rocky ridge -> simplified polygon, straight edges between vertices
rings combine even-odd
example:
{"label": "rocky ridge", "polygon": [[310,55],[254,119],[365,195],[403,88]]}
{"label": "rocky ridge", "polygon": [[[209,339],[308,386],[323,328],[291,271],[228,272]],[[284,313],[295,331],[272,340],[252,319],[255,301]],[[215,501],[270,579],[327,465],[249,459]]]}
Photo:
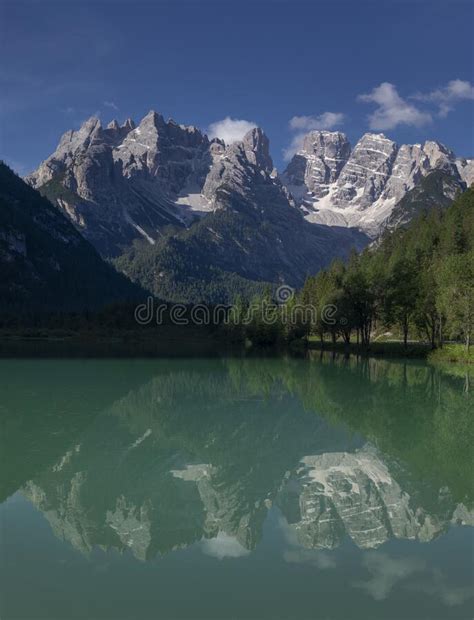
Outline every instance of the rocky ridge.
{"label": "rocky ridge", "polygon": [[339,132],[313,131],[307,135],[300,150],[295,154],[282,175],[282,179],[309,221],[334,226],[357,227],[373,237],[379,234],[399,202],[408,192],[419,184],[423,178],[434,171],[440,171],[450,176],[458,191],[462,191],[474,181],[474,161],[456,157],[452,151],[438,142],[428,141],[421,145],[399,145],[382,134],[366,133],[357,143],[352,150],[345,134]]}
{"label": "rocky ridge", "polygon": [[68,131],[62,137],[56,150],[27,180],[66,212],[78,229],[105,255],[116,255],[136,238],[143,238],[153,244],[159,236],[159,231],[168,225],[183,226],[189,219],[189,210],[179,206],[188,204],[192,210],[192,190],[202,186],[212,160],[213,145],[196,127],[179,125],[170,119],[166,123],[161,115],[151,110],[136,127],[130,118],[121,126],[114,120],[104,129],[98,119],[93,117],[86,121],[78,131]]}
{"label": "rocky ridge", "polygon": [[272,180],[267,185],[267,195],[262,191],[258,197],[262,209],[271,204],[276,185],[280,188],[286,208],[283,218],[297,205],[309,222],[336,227],[354,227],[372,236],[377,235],[399,201],[430,172],[439,169],[450,175],[461,190],[474,181],[474,160],[459,159],[448,148],[436,142],[400,146],[382,134],[365,133],[352,150],[346,135],[340,132],[312,131],[306,136],[301,147],[280,177],[273,167],[267,138],[261,129],[253,130],[240,142],[227,145],[220,139],[211,140],[196,127],[181,125],[151,110],[138,125],[128,118],[121,126],[115,119],[103,128],[98,118],[92,117],[76,131],[68,131],[63,135],[55,152],[26,179],[59,206],[103,255],[116,256],[135,239],[144,239],[153,245],[170,226],[177,229],[191,226],[199,217],[231,203],[235,189],[237,202],[248,190],[245,166],[249,163],[261,176]]}
{"label": "rocky ridge", "polygon": [[211,212],[187,229],[168,235],[146,250],[133,247],[116,261],[117,268],[159,296],[173,301],[186,302],[206,301],[231,303],[237,291],[247,296],[246,282],[257,286],[263,283],[285,283],[291,286],[301,286],[306,276],[325,266],[336,256],[347,257],[352,248],[361,249],[367,242],[367,236],[346,228],[339,229],[307,222],[275,172],[269,152],[269,142],[262,130],[255,128],[246,134],[242,141],[216,148],[213,164],[206,178],[201,195]]}

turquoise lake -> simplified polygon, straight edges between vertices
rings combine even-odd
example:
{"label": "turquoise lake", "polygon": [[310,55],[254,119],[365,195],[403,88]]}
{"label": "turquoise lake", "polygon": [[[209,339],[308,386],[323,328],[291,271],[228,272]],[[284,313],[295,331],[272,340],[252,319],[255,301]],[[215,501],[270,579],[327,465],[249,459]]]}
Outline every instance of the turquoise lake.
{"label": "turquoise lake", "polygon": [[347,358],[316,355],[310,359],[262,358],[0,360],[1,469],[0,474],[0,615],[2,619],[292,619],[465,619],[473,617],[474,488],[473,483],[473,371],[458,366],[438,368],[421,362]]}

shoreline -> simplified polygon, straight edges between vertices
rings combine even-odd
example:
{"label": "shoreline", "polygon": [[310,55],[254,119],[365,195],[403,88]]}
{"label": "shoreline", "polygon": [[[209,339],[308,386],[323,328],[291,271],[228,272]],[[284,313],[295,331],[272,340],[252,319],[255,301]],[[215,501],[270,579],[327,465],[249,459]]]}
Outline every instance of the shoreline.
{"label": "shoreline", "polygon": [[366,358],[423,360],[434,363],[474,364],[474,346],[468,354],[463,344],[445,344],[443,348],[433,349],[429,344],[421,342],[410,342],[406,349],[401,341],[373,342],[367,347],[353,343],[349,344],[338,342],[312,340],[298,340],[266,346],[257,346],[250,343],[228,339],[218,331],[213,333],[196,330],[154,330],[109,330],[105,332],[97,331],[48,330],[49,329],[0,330],[0,358],[4,359],[20,357],[90,357],[131,358],[146,357],[150,358],[177,357],[217,357],[254,356],[260,354],[264,356],[303,356],[308,352],[332,353]]}
{"label": "shoreline", "polygon": [[374,342],[367,347],[354,343],[348,344],[341,342],[334,343],[327,341],[321,344],[320,341],[310,341],[308,343],[308,349],[313,351],[330,352],[353,355],[364,357],[380,357],[388,359],[393,358],[422,359],[434,363],[443,363],[447,362],[451,363],[474,364],[474,348],[473,346],[468,354],[463,344],[446,344],[441,348],[432,349],[429,344],[421,342],[410,342],[406,349],[402,342],[396,341]]}

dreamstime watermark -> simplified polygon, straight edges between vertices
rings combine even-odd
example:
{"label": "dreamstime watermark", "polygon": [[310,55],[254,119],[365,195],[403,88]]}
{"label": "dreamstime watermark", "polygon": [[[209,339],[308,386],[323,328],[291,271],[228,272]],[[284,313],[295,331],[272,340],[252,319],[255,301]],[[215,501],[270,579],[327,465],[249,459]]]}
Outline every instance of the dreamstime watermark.
{"label": "dreamstime watermark", "polygon": [[134,312],[135,321],[140,325],[161,325],[165,324],[207,326],[230,325],[250,325],[256,323],[271,325],[278,323],[287,325],[310,324],[315,324],[319,317],[322,322],[329,326],[337,324],[337,306],[328,303],[319,310],[313,305],[294,301],[294,289],[286,285],[282,285],[276,290],[272,299],[257,303],[251,303],[246,306],[220,304],[210,305],[202,303],[193,304],[157,302],[152,296],[148,297],[145,303],[137,305]]}

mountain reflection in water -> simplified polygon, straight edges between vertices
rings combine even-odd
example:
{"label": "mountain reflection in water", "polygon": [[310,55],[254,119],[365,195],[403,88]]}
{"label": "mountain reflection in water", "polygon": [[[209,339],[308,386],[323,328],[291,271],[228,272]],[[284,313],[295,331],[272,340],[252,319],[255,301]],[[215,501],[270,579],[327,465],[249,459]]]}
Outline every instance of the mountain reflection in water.
{"label": "mountain reflection in water", "polygon": [[446,372],[423,364],[319,357],[315,360],[261,359],[126,361],[96,361],[42,362],[40,374],[34,362],[1,362],[0,381],[6,457],[0,476],[1,499],[17,490],[44,514],[56,536],[86,555],[94,548],[128,550],[141,561],[198,543],[204,552],[220,557],[239,557],[257,548],[269,510],[277,514],[287,536],[302,549],[335,549],[348,537],[361,549],[375,549],[391,538],[430,541],[454,524],[473,524],[473,491],[471,479],[472,396],[465,370]]}

